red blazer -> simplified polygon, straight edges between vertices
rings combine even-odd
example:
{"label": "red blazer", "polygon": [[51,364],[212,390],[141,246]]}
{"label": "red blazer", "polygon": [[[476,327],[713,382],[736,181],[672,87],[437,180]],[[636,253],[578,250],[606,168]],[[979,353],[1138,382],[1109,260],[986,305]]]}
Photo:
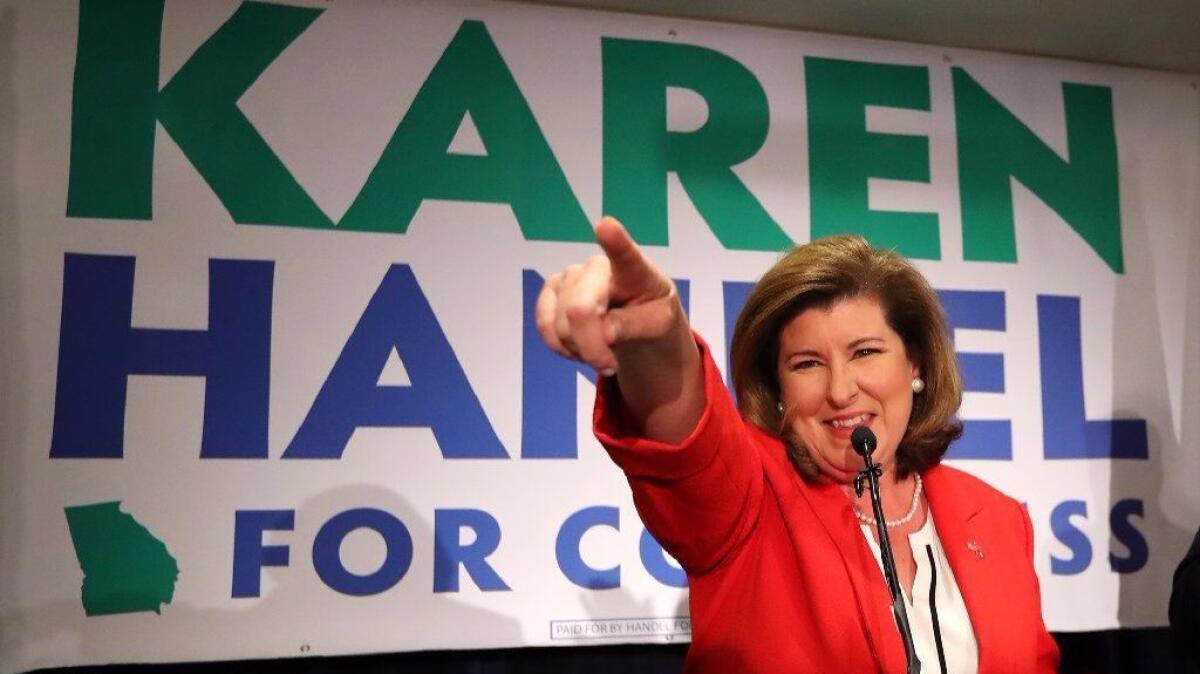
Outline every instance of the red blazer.
{"label": "red blazer", "polygon": [[[808,484],[794,470],[779,439],[743,422],[703,342],[706,409],[691,436],[674,446],[631,435],[615,382],[605,379],[597,394],[595,433],[630,480],[636,508],[652,533],[688,572],[693,635],[684,672],[724,674],[738,672],[905,672],[905,659],[886,584],[843,491],[833,483]],[[1055,672],[1059,657],[1057,646],[1042,624],[1039,584],[1032,565],[1033,540],[1030,522],[1023,506],[972,476],[949,467],[938,466],[923,473],[925,491],[939,536],[968,610],[979,649],[979,674]],[[925,663],[924,671],[937,671],[934,663]]]}

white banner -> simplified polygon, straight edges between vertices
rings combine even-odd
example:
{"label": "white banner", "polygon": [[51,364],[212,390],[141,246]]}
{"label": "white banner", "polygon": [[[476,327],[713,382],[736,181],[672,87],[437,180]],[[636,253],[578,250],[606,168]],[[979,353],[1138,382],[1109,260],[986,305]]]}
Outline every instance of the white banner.
{"label": "white banner", "polygon": [[1047,626],[1067,631],[1164,624],[1170,576],[1199,522],[1200,274],[1189,270],[1200,249],[1200,100],[1194,79],[1163,73],[738,26],[490,2],[0,1],[0,355],[0,672],[85,663],[204,660],[409,650],[685,640],[691,632],[682,573],[642,528],[623,478],[590,435],[591,373],[550,353],[535,336],[530,305],[546,275],[596,252],[590,226],[603,212],[618,216],[686,291],[693,323],[720,353],[746,289],[788,245],[851,230],[913,258],[943,295],[965,372],[964,435],[949,460],[1029,504]]}

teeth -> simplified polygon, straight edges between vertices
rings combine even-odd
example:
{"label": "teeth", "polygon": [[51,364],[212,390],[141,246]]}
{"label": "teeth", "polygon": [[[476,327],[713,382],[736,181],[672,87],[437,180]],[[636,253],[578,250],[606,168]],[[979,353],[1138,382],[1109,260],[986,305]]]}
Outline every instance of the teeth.
{"label": "teeth", "polygon": [[851,418],[843,419],[835,419],[830,422],[834,427],[841,428],[854,427],[866,423],[868,415],[864,414],[859,415]]}

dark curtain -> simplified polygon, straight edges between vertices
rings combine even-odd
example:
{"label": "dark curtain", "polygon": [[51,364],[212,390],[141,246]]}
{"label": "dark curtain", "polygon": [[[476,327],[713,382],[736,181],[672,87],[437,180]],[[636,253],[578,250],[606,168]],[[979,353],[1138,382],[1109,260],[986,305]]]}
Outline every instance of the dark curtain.
{"label": "dark curtain", "polygon": [[[675,645],[631,645],[426,652],[377,655],[163,665],[118,665],[37,670],[42,674],[387,674],[395,672],[414,672],[434,674],[610,674],[616,672],[635,674],[661,674],[681,671],[687,644]],[[1185,648],[1199,650],[1200,634],[1193,643],[1176,644],[1167,628],[1054,634],[1064,655],[1060,671],[1067,674],[1200,674],[1200,667],[1188,660]]]}

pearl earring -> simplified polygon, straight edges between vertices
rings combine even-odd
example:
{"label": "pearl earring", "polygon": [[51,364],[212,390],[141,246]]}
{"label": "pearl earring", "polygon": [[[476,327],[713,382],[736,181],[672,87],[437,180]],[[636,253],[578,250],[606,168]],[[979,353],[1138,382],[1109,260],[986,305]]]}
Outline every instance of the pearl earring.
{"label": "pearl earring", "polygon": [[925,390],[925,383],[923,379],[919,377],[914,377],[911,383],[911,387],[914,394],[919,394]]}
{"label": "pearl earring", "polygon": [[777,410],[781,415],[784,411],[784,405],[782,401],[777,402]]}

